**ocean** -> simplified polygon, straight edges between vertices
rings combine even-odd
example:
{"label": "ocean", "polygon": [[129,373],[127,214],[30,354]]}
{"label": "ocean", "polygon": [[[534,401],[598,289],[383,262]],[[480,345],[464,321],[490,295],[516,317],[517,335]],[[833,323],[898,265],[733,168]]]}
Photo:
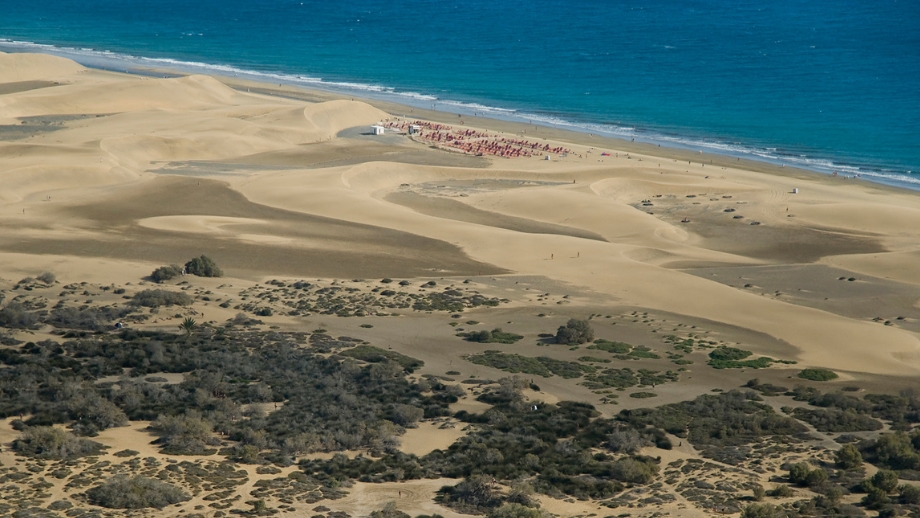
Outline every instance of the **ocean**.
{"label": "ocean", "polygon": [[476,113],[679,147],[711,151],[920,188],[920,3],[915,0],[828,0],[823,2],[730,0],[528,0],[424,0],[340,2],[301,0],[196,0],[101,0],[28,2],[4,0],[0,20],[0,51],[52,51],[91,66],[128,70],[156,66],[208,73],[234,74],[272,82],[300,84],[459,113]]}

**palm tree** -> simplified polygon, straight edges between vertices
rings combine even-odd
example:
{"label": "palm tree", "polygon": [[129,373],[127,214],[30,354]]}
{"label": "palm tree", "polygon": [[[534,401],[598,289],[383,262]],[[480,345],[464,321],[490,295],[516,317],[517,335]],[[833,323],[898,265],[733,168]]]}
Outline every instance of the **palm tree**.
{"label": "palm tree", "polygon": [[180,329],[185,331],[188,337],[195,328],[197,328],[197,323],[194,319],[190,317],[186,317],[182,323],[179,326]]}

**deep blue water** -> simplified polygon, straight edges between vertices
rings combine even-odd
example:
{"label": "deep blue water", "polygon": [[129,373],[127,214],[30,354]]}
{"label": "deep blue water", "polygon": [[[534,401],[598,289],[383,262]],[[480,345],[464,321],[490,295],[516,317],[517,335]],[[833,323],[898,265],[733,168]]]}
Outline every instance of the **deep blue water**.
{"label": "deep blue water", "polygon": [[467,1],[423,0],[341,2],[301,0],[154,0],[54,0],[28,1],[0,0],[0,37],[9,40],[4,50],[26,50],[35,47],[10,42],[32,42],[52,46],[86,64],[126,68],[151,62],[140,57],[205,64],[266,74],[278,81],[315,83],[320,77],[328,88],[357,89],[369,95],[398,97],[400,101],[457,112],[477,111],[635,138],[764,158],[826,171],[857,172],[880,179],[890,177],[920,185],[920,2],[913,0],[829,0],[809,3],[798,0],[591,0]]}

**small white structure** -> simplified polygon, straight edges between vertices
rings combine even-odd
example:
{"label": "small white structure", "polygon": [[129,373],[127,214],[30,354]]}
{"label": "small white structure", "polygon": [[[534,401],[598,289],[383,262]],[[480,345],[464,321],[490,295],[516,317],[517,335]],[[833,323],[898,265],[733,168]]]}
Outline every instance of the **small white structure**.
{"label": "small white structure", "polygon": [[419,125],[410,125],[409,128],[409,134],[417,134],[421,133],[421,126]]}
{"label": "small white structure", "polygon": [[383,135],[385,131],[385,127],[380,125],[373,125],[372,127],[372,131],[374,135]]}
{"label": "small white structure", "polygon": [[549,161],[551,160],[551,155],[547,154],[547,156],[546,154],[544,160]]}
{"label": "small white structure", "polygon": [[794,194],[798,194],[798,188],[793,188],[792,193]]}

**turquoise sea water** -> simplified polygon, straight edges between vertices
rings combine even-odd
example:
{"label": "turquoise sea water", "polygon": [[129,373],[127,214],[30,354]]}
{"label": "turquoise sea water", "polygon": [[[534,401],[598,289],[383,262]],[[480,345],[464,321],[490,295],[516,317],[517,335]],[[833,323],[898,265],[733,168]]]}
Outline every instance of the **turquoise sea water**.
{"label": "turquoise sea water", "polygon": [[44,0],[40,2],[0,1],[0,51],[44,50],[60,53],[89,65],[125,69],[162,64],[195,71],[248,74],[274,82],[301,83],[461,113],[479,113],[773,161],[920,187],[920,2],[899,0],[756,1],[748,0],[594,0],[466,1],[425,0],[341,2],[285,0],[242,1]]}

